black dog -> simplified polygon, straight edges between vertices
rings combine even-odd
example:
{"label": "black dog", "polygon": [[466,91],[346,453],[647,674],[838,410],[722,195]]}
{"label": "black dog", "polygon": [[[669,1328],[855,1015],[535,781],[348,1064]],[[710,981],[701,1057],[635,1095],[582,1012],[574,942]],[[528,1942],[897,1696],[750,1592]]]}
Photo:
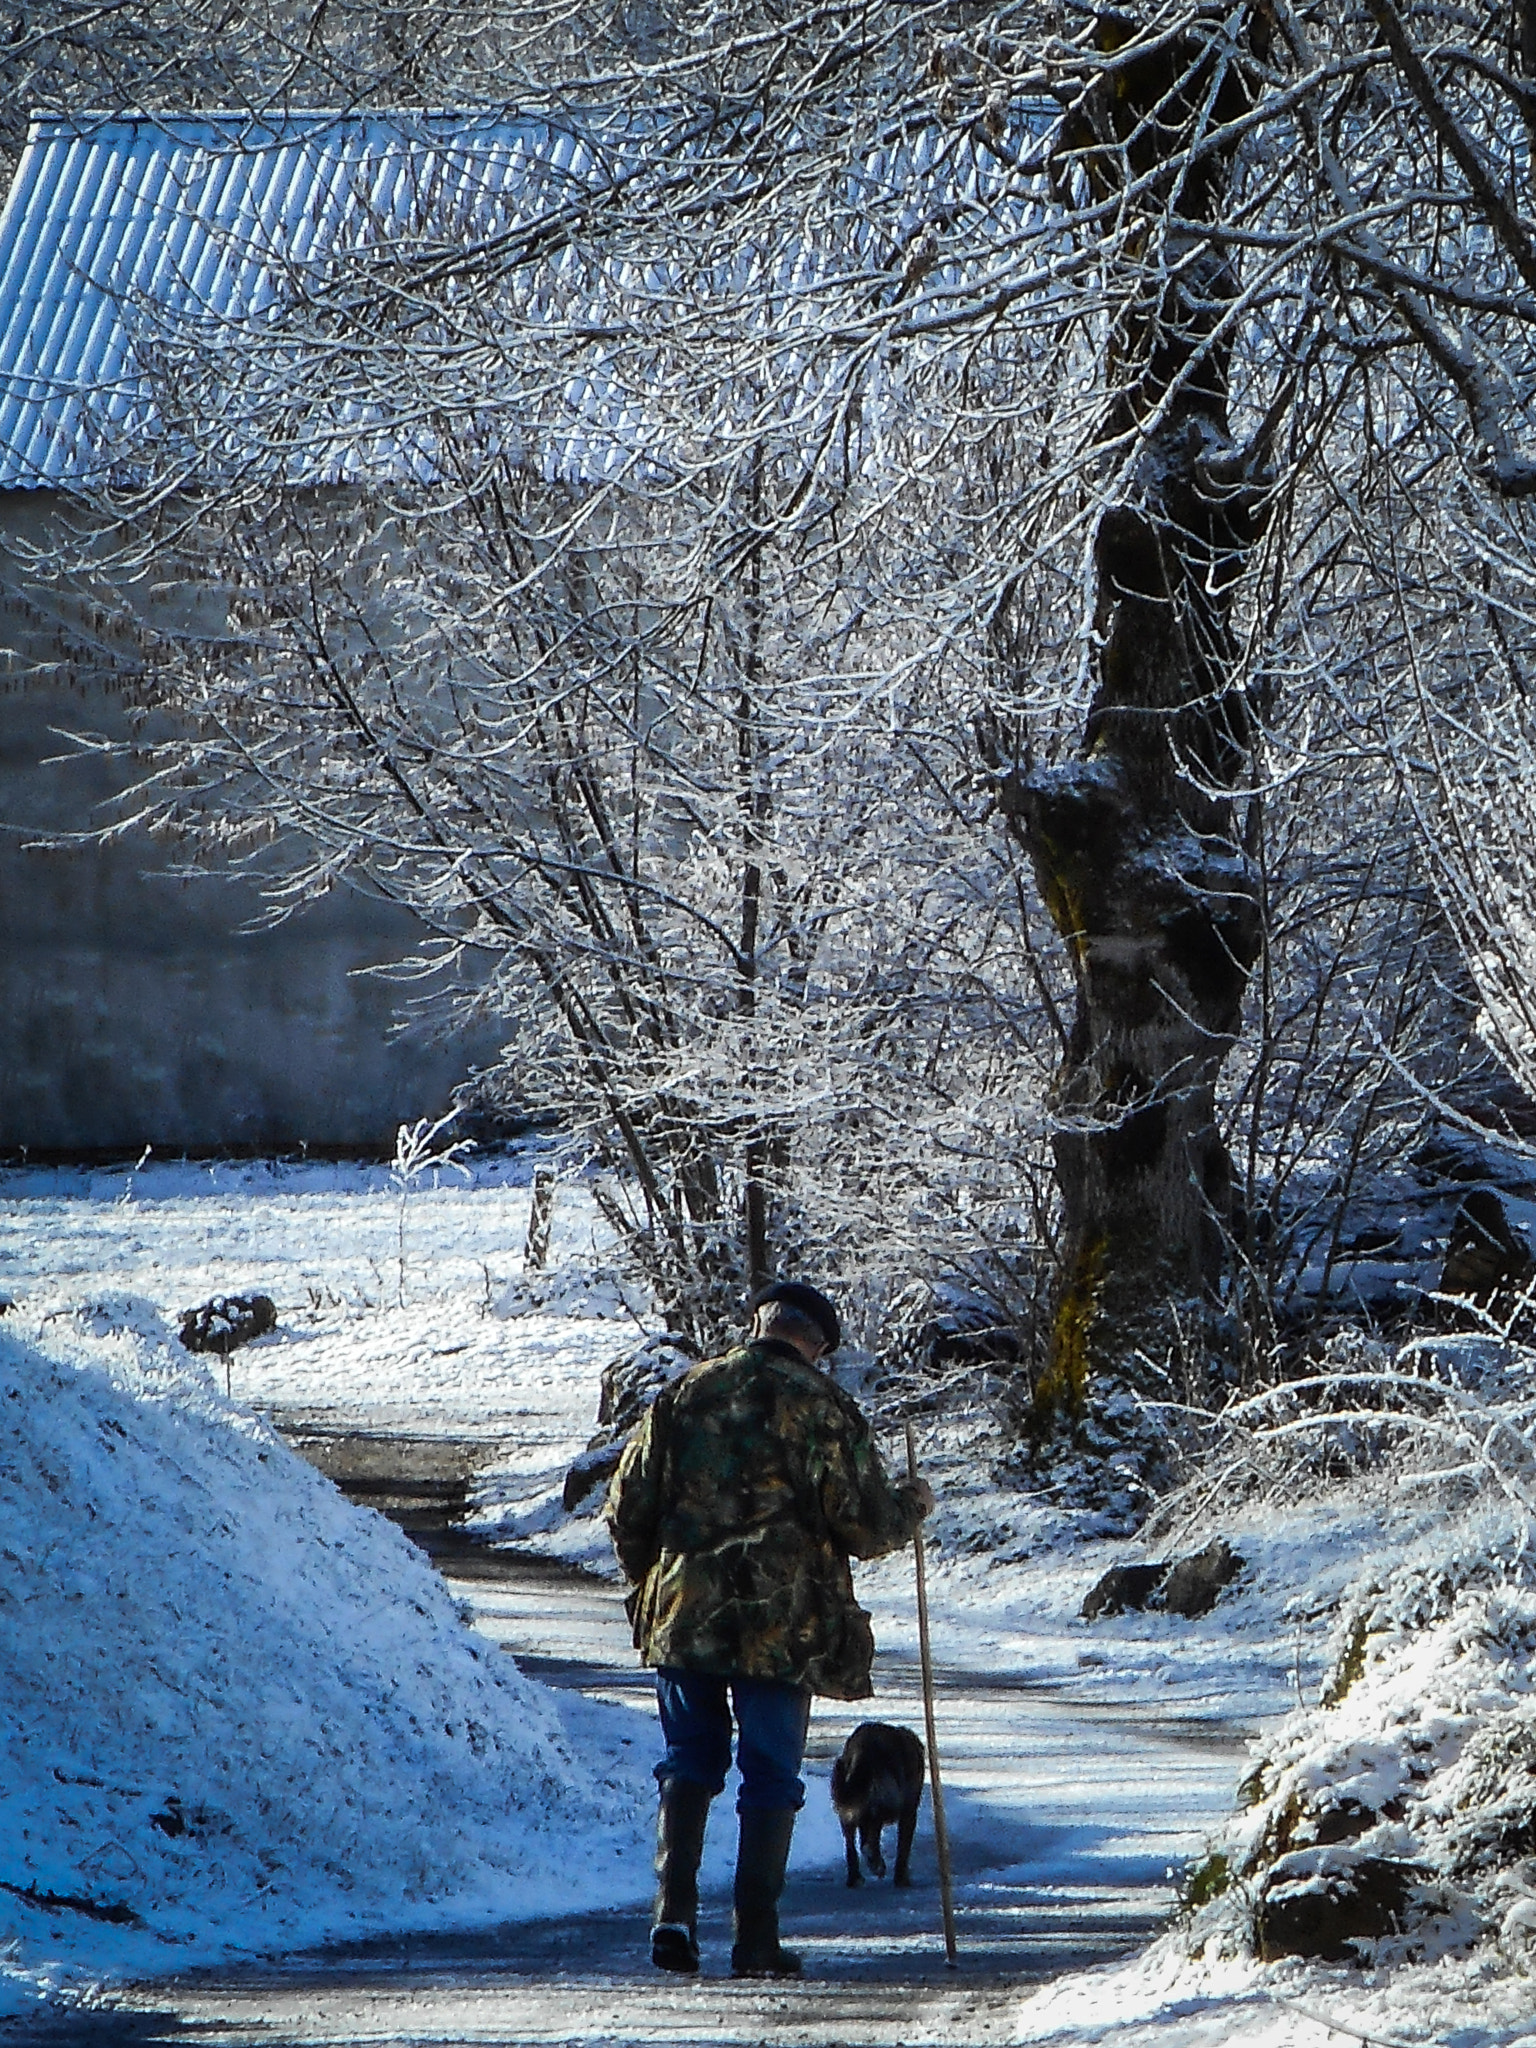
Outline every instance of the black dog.
{"label": "black dog", "polygon": [[887,1868],[880,1848],[883,1828],[893,1822],[898,1826],[894,1885],[910,1886],[910,1855],[925,1778],[924,1747],[912,1731],[884,1723],[866,1722],[854,1729],[832,1769],[831,1799],[842,1826],[846,1849],[848,1886],[862,1884],[855,1837],[862,1842],[865,1860],[873,1876],[883,1877]]}

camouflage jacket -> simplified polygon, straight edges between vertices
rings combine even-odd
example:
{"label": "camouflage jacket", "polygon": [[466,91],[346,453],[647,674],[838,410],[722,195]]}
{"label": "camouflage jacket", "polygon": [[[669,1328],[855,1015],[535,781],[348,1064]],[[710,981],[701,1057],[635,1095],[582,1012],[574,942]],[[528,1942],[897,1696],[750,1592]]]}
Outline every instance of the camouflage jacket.
{"label": "camouflage jacket", "polygon": [[910,1486],[889,1480],[865,1418],[851,1398],[789,1346],[757,1341],[695,1367],[665,1389],[632,1434],[610,1485],[605,1513],[621,1566],[634,1587],[628,1602],[636,1646],[648,1665],[797,1681],[826,1696],[853,1700],[869,1696],[873,1639],[869,1619],[854,1597],[848,1556],[875,1557],[908,1542],[921,1519]]}

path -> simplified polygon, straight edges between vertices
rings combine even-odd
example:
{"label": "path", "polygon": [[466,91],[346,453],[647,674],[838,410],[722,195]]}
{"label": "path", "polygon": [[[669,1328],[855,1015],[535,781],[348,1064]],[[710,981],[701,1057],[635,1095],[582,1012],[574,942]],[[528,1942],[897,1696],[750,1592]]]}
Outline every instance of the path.
{"label": "path", "polygon": [[[1229,1810],[1240,1743],[1228,1727],[1109,1711],[1001,1669],[949,1669],[941,1675],[940,1715],[960,1874],[961,1972],[944,1971],[928,1824],[920,1829],[914,1891],[845,1890],[825,1782],[830,1759],[857,1713],[827,1707],[813,1722],[810,1796],[786,1903],[786,1933],[808,1956],[809,1981],[784,1987],[738,1985],[722,1975],[731,1820],[723,1805],[713,1825],[703,1930],[709,1974],[696,1983],[661,1978],[645,1963],[643,1915],[633,1911],[292,1959],[266,1970],[220,1970],[124,1990],[110,2011],[62,2013],[28,2034],[5,2033],[5,2048],[129,2048],[192,2042],[215,2048],[435,2044],[668,2042],[878,2044],[1004,2040],[1022,1987],[1140,1943],[1172,1903],[1164,1873]],[[509,1532],[546,1529],[568,1460],[592,1427],[601,1364],[628,1341],[627,1325],[604,1316],[597,1276],[579,1304],[570,1292],[602,1249],[602,1230],[582,1189],[563,1189],[550,1272],[561,1280],[544,1311],[507,1320],[492,1311],[525,1234],[527,1161],[473,1161],[476,1183],[412,1196],[409,1272],[397,1268],[399,1204],[381,1168],[170,1164],[100,1175],[34,1171],[6,1179],[0,1239],[8,1284],[90,1300],[94,1288],[132,1290],[136,1315],[152,1304],[169,1332],[179,1311],[219,1292],[268,1291],[282,1308],[284,1337],[237,1352],[226,1368],[235,1399],[269,1414],[350,1492],[424,1536],[464,1509],[488,1470]],[[484,1628],[549,1683],[631,1707],[638,1758],[654,1745],[654,1712],[612,1592],[529,1564],[471,1582],[463,1555],[445,1561]],[[921,1725],[911,1665],[883,1657],[874,1713]]]}
{"label": "path", "polygon": [[[22,2036],[29,2048],[153,2048],[153,2044],[198,2043],[203,2048],[459,2048],[537,2044],[697,2043],[706,2048],[775,2041],[857,2048],[1008,2039],[1011,2007],[1031,1983],[1115,1958],[1145,1941],[1171,1909],[1166,1870],[1228,1806],[1242,1740],[1230,1727],[1193,1720],[1160,1721],[1076,1701],[1006,1673],[942,1670],[939,1705],[955,1853],[962,1969],[944,1969],[926,1808],[911,1892],[872,1882],[850,1893],[825,1789],[826,1771],[857,1710],[818,1702],[810,1743],[811,1794],[785,1905],[785,1936],[807,1959],[804,1983],[737,1985],[721,1972],[730,1941],[725,1876],[733,1826],[724,1802],[716,1809],[701,1934],[707,1974],[696,1982],[660,1977],[646,1962],[644,1915],[624,1910],[482,1933],[384,1941],[254,1969],[213,1971],[129,1992],[110,2012],[72,2014]],[[635,1709],[637,1744],[654,1741],[649,1681],[635,1666],[618,1594],[605,1583],[535,1559],[491,1558],[422,1525],[414,1520],[479,1627],[541,1681]],[[918,1674],[900,1658],[881,1657],[873,1713],[920,1726]]]}

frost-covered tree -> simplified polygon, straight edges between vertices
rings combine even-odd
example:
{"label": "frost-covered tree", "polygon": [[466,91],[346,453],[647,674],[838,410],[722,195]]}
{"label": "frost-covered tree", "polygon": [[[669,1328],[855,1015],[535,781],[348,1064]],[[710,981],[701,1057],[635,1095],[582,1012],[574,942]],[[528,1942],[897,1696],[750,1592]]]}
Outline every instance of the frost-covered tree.
{"label": "frost-covered tree", "polygon": [[1532,697],[1532,663],[1536,650],[1536,555],[1529,521],[1515,508],[1469,499],[1443,507],[1441,574],[1416,594],[1410,682],[1395,736],[1394,755],[1407,801],[1412,805],[1438,904],[1457,939],[1475,997],[1477,1035],[1528,1098],[1536,1098],[1536,710]]}
{"label": "frost-covered tree", "polygon": [[[1016,1208],[1019,1171],[1039,1158],[1043,1080],[1038,986],[1027,970],[1008,852],[977,830],[978,798],[956,737],[959,713],[873,659],[853,601],[866,541],[822,533],[815,579],[763,530],[768,492],[784,486],[765,458],[680,535],[676,507],[569,487],[454,441],[463,480],[337,500],[327,493],[233,498],[186,530],[182,505],[151,552],[165,575],[180,539],[218,627],[168,626],[151,639],[155,699],[195,713],[194,737],[167,745],[143,798],[163,815],[200,814],[201,836],[265,874],[275,915],[342,881],[408,905],[422,925],[422,984],[457,986],[460,1001],[507,1020],[509,1054],[477,1087],[481,1100],[551,1113],[607,1168],[599,1193],[675,1322],[702,1341],[751,1285],[791,1258],[879,1281],[967,1235],[987,1239]],[[586,546],[561,547],[573,523]]]}
{"label": "frost-covered tree", "polygon": [[505,9],[494,0],[449,8],[426,0],[272,0],[232,7],[219,0],[29,0],[12,11],[0,57],[0,153],[12,160],[31,117],[96,119],[125,111],[172,112],[214,108],[270,118],[295,107],[440,104],[482,87],[505,51]]}
{"label": "frost-covered tree", "polygon": [[[1158,1388],[1161,1361],[1216,1305],[1233,1230],[1221,1087],[1265,951],[1262,788],[1306,749],[1305,701],[1351,686],[1392,707],[1414,672],[1416,592],[1435,589],[1463,507],[1490,507],[1522,534],[1536,463],[1523,437],[1536,267],[1526,220],[1534,98],[1527,17],[1437,5],[1300,11],[1279,0],[1158,0],[1112,13],[1027,3],[565,9],[534,1],[503,20],[483,103],[525,124],[528,176],[515,203],[351,225],[220,335],[145,318],[145,361],[165,459],[133,476],[140,506],[217,475],[220,511],[199,526],[208,561],[312,451],[369,438],[403,540],[399,646],[362,647],[359,621],[312,606],[325,651],[295,650],[299,557],[250,594],[251,628],[181,649],[163,668],[211,735],[187,779],[293,839],[295,889],[343,875],[418,901],[446,945],[463,946],[528,892],[527,835],[577,830],[547,954],[497,939],[547,1023],[542,1072],[620,1032],[625,1058],[587,1097],[626,1157],[652,1230],[722,1230],[745,1270],[773,1257],[765,1203],[812,1206],[776,1174],[786,1134],[828,1104],[824,1158],[859,1162],[856,1070],[903,1128],[933,1075],[977,1131],[996,1112],[959,1078],[1029,1012],[1030,1057],[985,1079],[1024,1090],[1062,1007],[1006,847],[1025,855],[1074,983],[1051,1106],[1062,1215],[1060,1278],[1031,1427],[1078,1415],[1100,1376]],[[623,1124],[641,1098],[738,1187],[729,1200],[647,1183]],[[317,682],[346,635],[383,711],[316,710]],[[1384,779],[1358,774],[1338,804],[1340,832],[1396,831]],[[483,758],[530,778],[511,814],[476,812]],[[931,945],[927,915],[988,941],[986,971]],[[824,1025],[840,1078],[822,1089],[795,1062]],[[795,1009],[796,954],[814,927],[818,1006]],[[438,709],[405,720],[403,679],[438,689]],[[1379,764],[1395,741],[1367,720],[1350,744]],[[572,1023],[572,989],[590,973],[603,999]],[[689,946],[711,962],[694,981],[676,965]],[[620,768],[658,758],[652,791]]]}

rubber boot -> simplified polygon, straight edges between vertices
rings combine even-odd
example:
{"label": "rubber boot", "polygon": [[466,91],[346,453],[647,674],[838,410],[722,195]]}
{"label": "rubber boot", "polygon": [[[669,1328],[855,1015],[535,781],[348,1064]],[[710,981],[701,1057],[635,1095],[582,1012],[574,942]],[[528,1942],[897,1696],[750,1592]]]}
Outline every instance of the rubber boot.
{"label": "rubber boot", "polygon": [[734,1943],[731,1959],[732,1973],[742,1977],[785,1977],[801,1974],[801,1958],[780,1946],[778,1914],[796,1813],[791,1809],[767,1811],[745,1810],[740,1815],[740,1832],[734,1894]]}
{"label": "rubber boot", "polygon": [[712,1794],[706,1787],[686,1779],[670,1777],[662,1781],[658,1817],[656,1864],[658,1882],[651,1937],[651,1958],[656,1967],[684,1974],[696,1974],[700,1966],[697,1939],[697,1877]]}

